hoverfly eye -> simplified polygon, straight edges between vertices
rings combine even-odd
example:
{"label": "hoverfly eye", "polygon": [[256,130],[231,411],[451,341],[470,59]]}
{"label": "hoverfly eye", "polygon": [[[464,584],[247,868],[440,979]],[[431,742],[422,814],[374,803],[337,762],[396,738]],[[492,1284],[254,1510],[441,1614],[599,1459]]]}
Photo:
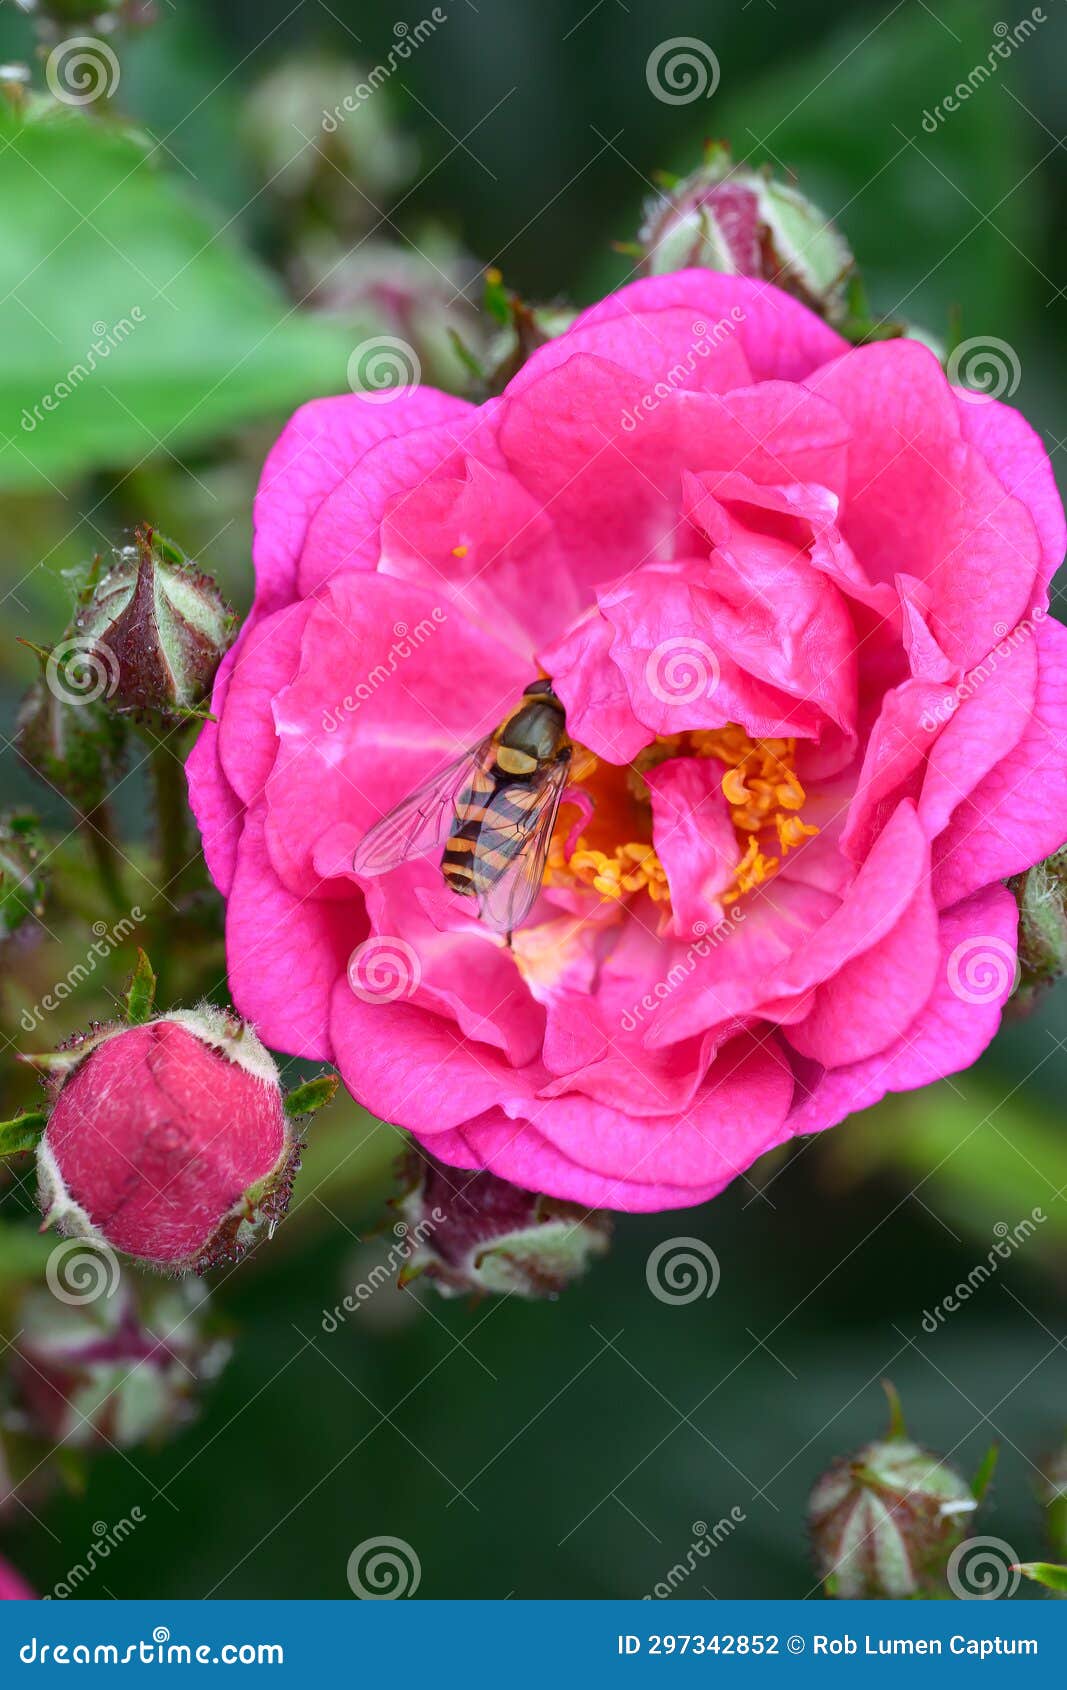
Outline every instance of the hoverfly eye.
{"label": "hoverfly eye", "polygon": [[523,696],[553,695],[553,688],[551,680],[547,678],[541,678],[529,684],[524,689]]}

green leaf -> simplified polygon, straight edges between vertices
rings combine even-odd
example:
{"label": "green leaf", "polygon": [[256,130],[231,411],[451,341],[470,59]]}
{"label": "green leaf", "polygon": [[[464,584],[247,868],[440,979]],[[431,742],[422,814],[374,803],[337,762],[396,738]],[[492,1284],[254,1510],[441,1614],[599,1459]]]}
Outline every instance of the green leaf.
{"label": "green leaf", "polygon": [[1019,1563],[1013,1569],[1028,1579],[1056,1592],[1067,1593],[1067,1566],[1041,1562]]}
{"label": "green leaf", "polygon": [[154,1009],[157,977],[145,951],[139,947],[137,964],[128,984],[124,999],[124,1011],[127,1022],[131,1025],[142,1025],[151,1019]]}
{"label": "green leaf", "polygon": [[42,1111],[31,1111],[0,1124],[0,1157],[24,1153],[35,1148],[47,1124],[47,1115]]}
{"label": "green leaf", "polygon": [[994,1441],[990,1446],[980,1464],[971,1487],[976,1502],[981,1502],[984,1498],[992,1481],[999,1457],[999,1444]]}
{"label": "green leaf", "polygon": [[40,113],[0,112],[0,199],[5,209],[4,241],[0,246],[0,329],[5,354],[0,368],[0,408],[8,419],[0,452],[0,485],[47,489],[50,481],[97,466],[129,463],[158,449],[171,452],[201,442],[242,420],[290,408],[311,395],[344,390],[351,335],[342,325],[292,311],[266,273],[163,166],[167,154],[124,126],[67,108]]}
{"label": "green leaf", "polygon": [[317,1077],[294,1088],[285,1099],[285,1113],[289,1119],[296,1119],[319,1111],[333,1100],[339,1085],[339,1077],[333,1073]]}

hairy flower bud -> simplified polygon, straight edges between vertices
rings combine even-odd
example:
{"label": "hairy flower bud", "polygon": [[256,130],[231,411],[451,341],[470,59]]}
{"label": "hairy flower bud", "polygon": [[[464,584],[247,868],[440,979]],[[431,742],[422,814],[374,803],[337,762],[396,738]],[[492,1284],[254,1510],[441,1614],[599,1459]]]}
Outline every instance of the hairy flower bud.
{"label": "hairy flower bud", "polygon": [[35,1599],[35,1594],[10,1564],[0,1557],[0,1600],[12,1600]]}
{"label": "hairy flower bud", "polygon": [[813,1488],[809,1501],[808,1519],[817,1567],[828,1596],[845,1599],[914,1597],[943,1593],[946,1568],[951,1552],[967,1535],[968,1523],[977,1504],[974,1492],[957,1470],[907,1437],[894,1395],[892,1420],[887,1436],[834,1463]]}
{"label": "hairy flower bud", "polygon": [[262,1220],[272,1228],[285,1214],[299,1158],[275,1064],[249,1025],[207,1004],[193,1011],[177,1010],[139,1026],[101,1028],[68,1049],[38,1062],[48,1075],[56,1098],[37,1149],[38,1195],[46,1223],[57,1223],[63,1233],[89,1238],[165,1271],[202,1270],[242,1254]]}
{"label": "hairy flower bud", "polygon": [[101,562],[83,595],[73,626],[87,659],[108,677],[107,695],[119,707],[171,717],[192,709],[209,694],[218,666],[233,638],[237,620],[210,577],[198,570],[172,542],[147,527],[137,530],[132,544],[113,549],[111,563]]}
{"label": "hairy flower bud", "polygon": [[44,883],[40,867],[40,842],[36,818],[24,812],[0,817],[0,940],[6,939],[43,911]]}
{"label": "hairy flower bud", "polygon": [[854,261],[845,240],[824,214],[793,187],[775,180],[770,169],[734,164],[728,146],[710,145],[703,165],[648,205],[639,238],[642,254],[641,273],[652,276],[694,266],[771,281],[831,320],[840,320],[846,313],[846,283]]}
{"label": "hairy flower bud", "polygon": [[424,1271],[445,1297],[474,1292],[512,1293],[527,1298],[553,1298],[609,1249],[612,1222],[609,1216],[527,1192],[487,1172],[473,1173],[443,1165],[423,1151],[412,1155],[404,1166],[412,1185],[397,1205],[407,1224],[408,1257],[400,1279],[404,1284]]}
{"label": "hairy flower bud", "polygon": [[65,1271],[73,1289],[33,1290],[22,1299],[10,1368],[16,1425],[29,1434],[69,1448],[129,1447],[173,1433],[197,1414],[200,1386],[217,1375],[229,1356],[229,1342],[210,1333],[207,1290],[195,1281],[132,1284],[132,1274],[108,1278],[107,1261],[87,1245],[78,1247],[85,1259],[80,1277],[76,1261],[67,1261]]}
{"label": "hairy flower bud", "polygon": [[1067,972],[1067,845],[1011,882],[1019,907],[1019,949],[1020,979],[1013,1003],[1015,1010],[1025,1012],[1032,1007],[1044,989]]}

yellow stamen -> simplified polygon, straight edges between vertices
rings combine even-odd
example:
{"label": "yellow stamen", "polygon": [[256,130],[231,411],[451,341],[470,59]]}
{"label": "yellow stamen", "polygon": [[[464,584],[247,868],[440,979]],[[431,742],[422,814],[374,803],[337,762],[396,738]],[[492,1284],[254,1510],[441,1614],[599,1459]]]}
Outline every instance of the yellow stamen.
{"label": "yellow stamen", "polygon": [[[676,756],[713,757],[726,766],[721,785],[734,827],[744,848],[730,887],[720,897],[727,905],[764,883],[779,869],[781,857],[820,830],[799,817],[807,796],[794,768],[796,740],[783,738],[753,739],[736,723],[721,728],[662,737],[642,751],[627,770],[603,763],[584,748],[576,746],[571,779],[590,793],[596,814],[568,860],[564,848],[574,822],[561,819],[552,843],[544,877],[546,885],[590,885],[604,897],[619,902],[635,892],[646,892],[653,902],[669,906],[669,889],[665,870],[651,842],[651,804],[644,772]],[[632,827],[647,833],[647,838],[614,843]],[[761,842],[776,839],[779,855],[768,855]]]}

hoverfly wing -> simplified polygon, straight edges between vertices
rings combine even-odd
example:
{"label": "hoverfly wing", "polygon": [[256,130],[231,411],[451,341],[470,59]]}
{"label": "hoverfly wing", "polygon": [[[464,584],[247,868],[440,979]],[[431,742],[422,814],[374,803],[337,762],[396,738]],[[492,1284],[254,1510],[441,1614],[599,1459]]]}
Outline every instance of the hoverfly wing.
{"label": "hoverfly wing", "polygon": [[371,877],[387,873],[404,861],[424,854],[446,841],[457,821],[457,803],[464,791],[479,775],[490,752],[491,740],[486,739],[432,776],[371,827],[355,851],[352,867],[356,873]]}
{"label": "hoverfly wing", "polygon": [[[508,934],[521,925],[541,892],[544,871],[559,809],[568,778],[569,763],[562,760],[547,767],[537,785],[502,787],[482,827],[487,856],[508,858],[505,865],[484,877],[478,891],[480,920],[497,931]],[[519,805],[525,809],[519,820],[497,821],[495,814]]]}

